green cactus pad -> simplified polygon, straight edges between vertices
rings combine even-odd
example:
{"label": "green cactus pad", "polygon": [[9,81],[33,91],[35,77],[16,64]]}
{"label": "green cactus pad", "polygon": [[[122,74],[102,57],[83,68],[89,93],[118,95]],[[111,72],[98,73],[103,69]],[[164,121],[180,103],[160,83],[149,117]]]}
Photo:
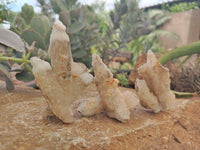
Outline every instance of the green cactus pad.
{"label": "green cactus pad", "polygon": [[35,31],[31,29],[27,29],[29,30],[25,30],[21,35],[22,38],[30,45],[31,45],[33,41],[36,41],[36,47],[46,50],[47,48],[42,37],[41,38],[40,34]]}
{"label": "green cactus pad", "polygon": [[77,21],[77,22],[74,23],[70,25],[68,32],[73,33],[77,33],[78,32],[85,27],[83,23]]}
{"label": "green cactus pad", "polygon": [[76,4],[77,0],[50,0],[52,7],[55,13],[59,14],[62,10],[70,10],[72,7],[73,6]]}
{"label": "green cactus pad", "polygon": [[29,24],[31,20],[34,15],[34,10],[33,6],[29,5],[26,3],[22,6],[21,11],[21,13],[20,13],[23,18],[27,24]]}
{"label": "green cactus pad", "polygon": [[81,12],[81,8],[76,8],[78,9],[72,9],[70,12],[70,16],[72,21],[76,21],[79,20]]}
{"label": "green cactus pad", "polygon": [[49,30],[45,36],[44,41],[46,44],[46,48],[48,46],[50,41],[50,37],[52,30],[50,28]]}
{"label": "green cactus pad", "polygon": [[63,23],[66,27],[69,27],[71,23],[70,16],[70,15],[68,11],[63,11],[59,14],[59,18]]}
{"label": "green cactus pad", "polygon": [[50,22],[47,16],[42,16],[40,17],[33,17],[30,23],[32,29],[37,32],[42,36],[44,37],[46,35],[50,28]]}

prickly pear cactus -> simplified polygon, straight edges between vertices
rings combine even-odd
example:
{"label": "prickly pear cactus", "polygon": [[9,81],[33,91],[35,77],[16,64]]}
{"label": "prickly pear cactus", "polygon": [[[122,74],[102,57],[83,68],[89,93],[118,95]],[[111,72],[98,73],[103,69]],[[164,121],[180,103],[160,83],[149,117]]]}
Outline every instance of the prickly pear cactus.
{"label": "prickly pear cactus", "polygon": [[33,17],[30,22],[30,28],[23,31],[21,35],[22,38],[30,45],[31,45],[33,41],[36,41],[36,47],[39,48],[44,49],[42,50],[47,50],[48,48],[50,33],[51,29],[50,25],[50,21],[49,21],[48,17],[43,15],[44,16],[37,17]]}
{"label": "prickly pear cactus", "polygon": [[77,8],[69,10],[70,11],[64,10],[62,10],[59,15],[59,18],[63,23],[66,27],[66,30],[70,37],[71,41],[71,45],[73,57],[76,61],[79,61],[85,63],[88,67],[89,65],[90,67],[92,58],[91,57],[91,48],[95,42],[98,38],[98,25],[96,21],[96,17],[94,12],[90,8],[86,6],[82,6],[81,8]]}
{"label": "prickly pear cactus", "polygon": [[21,15],[26,23],[27,24],[29,24],[31,20],[34,15],[34,11],[33,6],[26,4],[25,3],[21,9]]}

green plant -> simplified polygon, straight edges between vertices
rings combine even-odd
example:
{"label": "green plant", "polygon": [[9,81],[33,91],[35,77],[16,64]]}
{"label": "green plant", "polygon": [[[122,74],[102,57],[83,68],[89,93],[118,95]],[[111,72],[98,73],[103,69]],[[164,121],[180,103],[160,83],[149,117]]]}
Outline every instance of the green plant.
{"label": "green plant", "polygon": [[[95,49],[96,49],[95,51],[101,54],[101,56],[104,60],[104,61],[107,65],[112,59],[118,52],[118,51],[124,47],[124,45],[119,34],[120,34],[120,28],[122,20],[122,17],[124,14],[125,16],[128,9],[128,4],[127,6],[126,0],[121,0],[120,2],[116,2],[114,5],[114,10],[109,13],[109,15],[108,17],[105,13],[103,17],[101,11],[98,18],[100,20],[98,20],[101,24],[101,28],[98,40],[98,44],[96,44]],[[107,21],[102,21],[103,19]],[[113,57],[110,57],[111,56]]]}
{"label": "green plant", "polygon": [[162,5],[162,9],[164,9],[170,12],[174,12],[172,13],[177,12],[181,12],[195,9],[199,9],[197,2],[181,2],[177,3],[173,4],[174,5],[164,4]]}
{"label": "green plant", "polygon": [[79,3],[77,3],[77,0],[58,0],[60,1],[56,0],[50,0],[52,7],[55,13],[59,14],[61,11],[65,10],[70,11],[71,9],[77,7],[75,8],[80,7]]}
{"label": "green plant", "polygon": [[[105,62],[108,64],[108,63],[118,52],[120,50],[126,49],[130,42],[134,40],[138,41],[136,42],[147,41],[147,37],[145,41],[145,35],[147,35],[153,31],[155,31],[157,28],[170,19],[170,16],[166,13],[160,10],[151,10],[146,12],[141,9],[139,9],[138,4],[139,3],[135,0],[129,1],[131,0],[119,0],[121,1],[115,3],[115,5],[114,10],[109,13],[111,22],[106,22],[104,26],[103,31],[99,37],[99,43],[95,46],[97,47],[93,47],[93,51],[100,53]],[[146,48],[149,42],[145,42]],[[156,44],[154,44],[154,45],[156,49]],[[112,55],[109,55],[111,51]],[[147,47],[150,47],[150,43],[149,46]]]}
{"label": "green plant", "polygon": [[22,31],[23,32],[26,29],[30,27],[30,22],[34,15],[35,15],[34,10],[32,6],[27,4],[24,4],[21,9],[21,12],[14,12],[10,11],[8,15],[8,20],[10,23],[10,30],[11,30],[20,35]]}
{"label": "green plant", "polygon": [[48,17],[44,15],[39,15],[34,13],[34,10],[32,6],[27,4],[24,4],[21,10],[22,11],[18,13],[12,12],[10,12],[9,17],[10,25],[10,29],[18,34],[30,45],[34,42],[32,41],[36,41],[36,48],[40,48],[44,50],[47,50],[50,36],[51,29],[50,25],[50,21]]}
{"label": "green plant", "polygon": [[79,61],[84,63],[88,66],[90,67],[91,65],[91,48],[96,42],[97,37],[98,39],[98,31],[99,33],[96,17],[96,15],[92,7],[86,5],[80,6],[78,5],[76,0],[72,1],[59,1],[51,0],[51,3],[55,12],[59,14],[59,18],[63,23],[66,27],[66,32],[67,32],[69,36],[71,41],[71,45],[72,53],[74,60]]}
{"label": "green plant", "polygon": [[129,84],[128,80],[126,76],[128,75],[124,73],[120,73],[122,74],[117,74],[116,77],[119,81],[119,83],[122,87],[123,86],[127,87]]}
{"label": "green plant", "polygon": [[42,50],[47,50],[48,48],[49,41],[51,29],[50,25],[50,21],[49,21],[48,17],[43,15],[44,16],[34,17],[32,18],[30,22],[30,28],[26,29],[21,33],[21,37],[30,45],[34,42],[32,41],[36,41],[36,47],[39,48],[44,49]]}
{"label": "green plant", "polygon": [[[26,46],[28,51],[26,54],[25,50],[25,46],[23,42],[17,34],[9,30],[0,28],[0,34],[2,35],[0,38],[1,47],[4,47],[4,51],[0,54],[0,71],[4,74],[5,78],[6,84],[7,89],[10,90],[14,89],[14,85],[12,81],[11,77],[9,73],[11,71],[13,62],[16,63],[21,64],[21,67],[27,70],[30,72],[33,72],[28,64],[31,62],[28,60],[34,48],[34,45],[31,47]],[[4,56],[5,52],[7,47],[8,47],[12,48],[21,53],[22,53],[22,58],[10,57]]]}
{"label": "green plant", "polygon": [[165,35],[172,37],[177,40],[179,40],[178,36],[175,34],[174,33],[163,30],[155,30],[147,35],[143,35],[139,37],[138,38],[133,40],[127,44],[127,48],[126,49],[127,51],[131,51],[133,53],[132,64],[134,65],[138,57],[139,56],[144,53],[147,53],[148,50],[152,50],[155,53],[159,53],[164,51],[164,48],[161,47],[158,40],[158,37]]}
{"label": "green plant", "polygon": [[[151,10],[147,12],[143,12],[136,7],[130,7],[130,9],[128,9],[127,14],[122,17],[122,23],[120,27],[119,37],[123,44],[124,42],[124,44],[128,43],[134,39],[135,39],[141,36],[142,35],[146,35],[157,29],[160,26],[170,19],[170,16],[164,12],[159,10]],[[134,4],[129,4],[131,5],[135,4],[133,3]]]}
{"label": "green plant", "polygon": [[127,69],[133,69],[133,65],[130,63],[126,62],[120,65],[120,69],[126,70]]}
{"label": "green plant", "polygon": [[198,53],[200,52],[200,41],[196,41],[198,42],[194,42],[185,46],[179,47],[166,53],[159,58],[159,62],[163,65],[167,63],[167,62],[180,57],[193,54]]}
{"label": "green plant", "polygon": [[26,3],[22,6],[21,10],[21,14],[20,12],[22,18],[24,19],[26,24],[29,24],[34,15],[34,11],[33,6],[29,5]]}
{"label": "green plant", "polygon": [[5,23],[5,22],[8,18],[9,8],[8,10],[7,5],[9,2],[6,3],[0,2],[0,23]]}
{"label": "green plant", "polygon": [[39,6],[41,9],[41,14],[47,16],[52,24],[54,21],[55,21],[53,9],[51,4],[50,1],[42,0],[37,0],[38,4],[39,2]]}

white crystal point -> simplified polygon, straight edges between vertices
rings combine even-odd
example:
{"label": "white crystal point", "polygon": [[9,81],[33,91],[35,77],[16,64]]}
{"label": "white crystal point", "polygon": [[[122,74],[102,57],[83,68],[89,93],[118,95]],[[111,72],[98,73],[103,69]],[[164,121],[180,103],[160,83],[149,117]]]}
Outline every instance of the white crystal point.
{"label": "white crystal point", "polygon": [[66,28],[64,24],[60,21],[56,21],[53,26],[53,29],[60,30],[65,32]]}
{"label": "white crystal point", "polygon": [[94,69],[95,77],[95,82],[102,82],[100,81],[104,82],[103,81],[105,82],[105,80],[112,80],[113,78],[113,74],[111,72],[103,62],[101,58],[96,54],[93,54],[92,57],[92,65]]}
{"label": "white crystal point", "polygon": [[34,73],[38,73],[45,72],[53,70],[52,69],[49,63],[45,61],[40,59],[37,57],[32,57],[30,60],[33,67],[32,70]]}
{"label": "white crystal point", "polygon": [[63,22],[57,21],[53,26],[52,32],[50,36],[50,42],[48,52],[49,56],[51,59],[51,61],[52,69],[59,74],[60,74],[68,72],[68,74],[71,70],[71,64],[73,61],[71,51],[71,47],[69,38],[66,32],[65,31],[65,26],[61,23]]}

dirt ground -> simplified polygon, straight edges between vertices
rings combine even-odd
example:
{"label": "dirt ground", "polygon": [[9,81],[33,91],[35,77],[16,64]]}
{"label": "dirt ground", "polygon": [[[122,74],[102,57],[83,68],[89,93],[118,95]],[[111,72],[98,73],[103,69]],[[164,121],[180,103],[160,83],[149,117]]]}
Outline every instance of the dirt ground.
{"label": "dirt ground", "polygon": [[[5,88],[4,82],[0,81],[0,149],[3,150],[65,150],[69,149],[72,150],[123,150],[162,150],[166,149],[173,150],[196,150],[200,149],[200,97],[195,97],[187,99],[177,99],[173,110],[155,114],[141,107],[139,104],[131,110],[131,120],[127,123],[121,123],[113,119],[108,118],[104,113],[94,116],[86,118],[81,116],[75,109],[80,101],[74,104],[74,110],[76,119],[74,123],[70,124],[65,124],[52,114],[45,99],[38,90],[22,86],[16,86],[14,91],[8,92]],[[129,90],[135,93],[133,89],[120,88],[121,91]],[[95,95],[96,90],[92,88],[94,95]]]}

